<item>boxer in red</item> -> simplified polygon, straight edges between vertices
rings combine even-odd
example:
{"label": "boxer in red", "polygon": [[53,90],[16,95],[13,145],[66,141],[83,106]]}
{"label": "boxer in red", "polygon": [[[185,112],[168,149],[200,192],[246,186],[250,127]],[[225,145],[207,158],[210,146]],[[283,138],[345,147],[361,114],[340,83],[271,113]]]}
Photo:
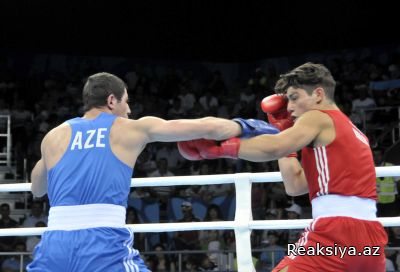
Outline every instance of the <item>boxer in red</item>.
{"label": "boxer in red", "polygon": [[[387,235],[382,225],[376,218],[376,176],[372,154],[367,137],[353,125],[347,116],[340,111],[334,101],[334,92],[336,83],[328,69],[320,64],[306,63],[281,76],[275,87],[276,95],[269,96],[262,101],[262,108],[267,114],[270,123],[276,126],[282,132],[274,135],[262,135],[247,139],[231,138],[219,144],[211,140],[196,140],[189,142],[182,142],[178,144],[181,153],[189,159],[196,158],[208,159],[223,158],[239,158],[252,161],[266,161],[278,159],[280,169],[287,194],[294,196],[308,193],[312,206],[313,220],[295,245],[288,245],[288,255],[274,268],[274,272],[320,271],[381,272],[385,271],[385,262],[384,247],[387,242]],[[292,152],[302,151],[301,164]]]}

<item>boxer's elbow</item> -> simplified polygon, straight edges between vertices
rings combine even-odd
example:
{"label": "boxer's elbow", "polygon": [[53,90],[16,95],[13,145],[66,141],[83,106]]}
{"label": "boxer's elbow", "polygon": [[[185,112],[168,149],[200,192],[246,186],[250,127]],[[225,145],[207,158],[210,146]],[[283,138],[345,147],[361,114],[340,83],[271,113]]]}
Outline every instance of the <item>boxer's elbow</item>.
{"label": "boxer's elbow", "polygon": [[309,191],[307,190],[301,189],[289,188],[285,188],[286,194],[289,196],[294,197],[303,195],[307,193]]}
{"label": "boxer's elbow", "polygon": [[42,197],[48,192],[45,190],[38,189],[33,186],[31,188],[32,193],[34,197]]}
{"label": "boxer's elbow", "polygon": [[31,190],[34,196],[39,197],[44,196],[47,192],[47,171],[44,165],[43,160],[39,160],[39,162],[37,163],[32,171],[31,176]]}
{"label": "boxer's elbow", "polygon": [[44,196],[47,192],[47,180],[45,181],[40,181],[34,178],[36,177],[32,176],[32,181],[31,188],[32,194],[36,197],[40,197]]}
{"label": "boxer's elbow", "polygon": [[308,193],[308,187],[307,183],[302,181],[303,180],[296,180],[290,183],[288,182],[285,183],[285,188],[286,194],[293,197],[303,195],[307,193]]}
{"label": "boxer's elbow", "polygon": [[298,160],[294,164],[290,162],[285,165],[282,160],[286,160],[293,161],[293,159],[291,158],[280,159],[279,163],[286,193],[290,196],[297,196],[302,195],[308,193],[308,184],[306,179],[302,168],[298,167]]}

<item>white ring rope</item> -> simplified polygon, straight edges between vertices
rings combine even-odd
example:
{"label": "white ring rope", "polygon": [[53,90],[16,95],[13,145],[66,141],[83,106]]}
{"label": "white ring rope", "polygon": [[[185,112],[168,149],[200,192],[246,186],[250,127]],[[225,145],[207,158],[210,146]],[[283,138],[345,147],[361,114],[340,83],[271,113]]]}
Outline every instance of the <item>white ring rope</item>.
{"label": "white ring rope", "polygon": [[[230,230],[234,229],[235,221],[216,221],[212,222],[168,223],[153,223],[131,224],[125,225],[132,228],[138,233],[154,233],[170,231],[206,230]],[[248,225],[249,229],[267,230],[288,229],[302,229],[308,226],[313,219],[298,219],[296,220],[261,220],[249,221]],[[33,228],[8,228],[0,229],[0,236],[27,236],[40,235],[47,229],[44,227],[37,227]],[[400,226],[400,217],[385,217],[377,219],[386,227]]]}
{"label": "white ring rope", "polygon": [[[139,187],[189,185],[199,185],[218,184],[235,183],[236,196],[236,202],[235,221],[204,222],[182,223],[163,223],[137,224],[127,225],[139,233],[196,230],[204,230],[231,229],[235,230],[236,246],[238,266],[239,271],[249,271],[254,270],[252,263],[250,236],[251,229],[302,229],[310,224],[311,219],[286,220],[252,220],[251,205],[251,183],[255,182],[259,183],[264,182],[281,182],[282,178],[280,172],[266,172],[264,173],[247,173],[193,176],[181,176],[146,178],[134,178],[131,182],[131,187]],[[0,229],[0,236],[20,236],[41,235],[47,228],[7,228],[5,229]],[[0,184],[0,192],[10,192],[31,191],[31,183],[24,183],[22,184]],[[376,167],[376,171],[377,177],[400,176],[400,166],[388,166],[384,167]],[[400,217],[377,218],[385,227],[390,226],[400,226]]]}
{"label": "white ring rope", "polygon": [[[131,183],[131,187],[143,187],[183,185],[198,185],[221,184],[225,184],[234,183],[234,179],[239,174],[219,174],[217,175],[182,176],[157,177],[145,178],[132,178]],[[260,173],[248,173],[251,181],[255,183],[276,182],[281,182],[282,178],[280,172],[264,172]],[[0,184],[0,192],[14,192],[31,191],[31,183],[15,183],[13,184]],[[385,167],[376,167],[376,173],[377,177],[396,176],[400,176],[400,166],[387,166]]]}

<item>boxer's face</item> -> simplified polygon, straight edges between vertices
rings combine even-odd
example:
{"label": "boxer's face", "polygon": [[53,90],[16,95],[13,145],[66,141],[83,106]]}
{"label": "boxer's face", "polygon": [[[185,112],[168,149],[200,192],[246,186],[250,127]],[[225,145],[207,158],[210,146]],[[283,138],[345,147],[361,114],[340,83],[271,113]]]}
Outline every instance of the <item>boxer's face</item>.
{"label": "boxer's face", "polygon": [[300,88],[288,87],[286,94],[289,100],[288,104],[287,109],[291,114],[294,120],[294,121],[304,113],[310,110],[317,109],[324,98],[324,91],[322,88],[318,87],[313,90],[310,95],[306,90]]}
{"label": "boxer's face", "polygon": [[131,113],[130,108],[128,102],[128,95],[126,90],[125,88],[124,94],[121,99],[122,100],[118,101],[115,98],[114,104],[114,108],[111,110],[113,114],[119,116],[119,117],[128,118],[129,114]]}
{"label": "boxer's face", "polygon": [[289,87],[287,90],[288,104],[287,109],[291,114],[291,115],[294,119],[294,121],[303,114],[308,111],[315,108],[315,107],[318,102],[318,100],[314,91],[311,95],[307,93],[307,91],[303,89],[299,88]]}

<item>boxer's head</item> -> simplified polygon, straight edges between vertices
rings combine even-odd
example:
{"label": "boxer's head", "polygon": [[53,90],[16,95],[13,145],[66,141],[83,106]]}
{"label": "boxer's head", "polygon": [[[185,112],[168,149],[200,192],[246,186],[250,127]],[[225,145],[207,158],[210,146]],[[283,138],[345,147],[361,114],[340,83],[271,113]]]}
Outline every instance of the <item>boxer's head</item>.
{"label": "boxer's head", "polygon": [[303,89],[310,95],[312,95],[313,91],[318,88],[324,89],[325,94],[328,99],[333,100],[336,83],[330,72],[324,65],[311,63],[309,62],[295,68],[289,72],[281,75],[274,88],[276,93],[286,93],[290,87],[297,89]]}
{"label": "boxer's head", "polygon": [[275,92],[286,94],[289,102],[287,108],[294,118],[301,116],[305,112],[309,110],[318,108],[319,105],[330,104],[334,104],[334,94],[336,83],[328,69],[321,64],[306,63],[285,74],[281,75],[275,86]]}
{"label": "boxer's head", "polygon": [[93,108],[107,108],[115,115],[123,117],[127,117],[130,112],[128,104],[127,105],[128,97],[126,89],[126,85],[123,80],[113,74],[102,72],[90,76],[87,80],[84,86],[83,91],[83,98],[84,108],[85,112]]}

